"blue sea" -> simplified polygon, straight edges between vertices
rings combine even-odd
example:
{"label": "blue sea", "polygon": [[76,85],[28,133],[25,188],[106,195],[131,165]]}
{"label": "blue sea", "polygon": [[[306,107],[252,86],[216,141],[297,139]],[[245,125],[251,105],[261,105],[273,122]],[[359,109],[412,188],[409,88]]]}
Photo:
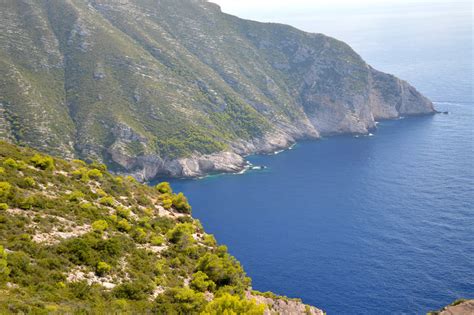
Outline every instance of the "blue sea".
{"label": "blue sea", "polygon": [[403,7],[377,7],[372,13],[345,12],[348,21],[354,21],[352,27],[344,29],[326,14],[320,18],[317,12],[299,22],[295,16],[292,24],[311,31],[323,30],[348,42],[373,66],[406,79],[435,102],[436,108],[450,113],[380,122],[373,136],[355,137],[343,136],[298,143],[293,149],[274,155],[247,157],[255,165],[264,165],[267,169],[250,171],[241,175],[220,175],[198,180],[173,180],[172,185],[176,191],[183,191],[190,199],[195,217],[201,220],[206,230],[214,234],[219,242],[227,245],[253,279],[253,288],[260,291],[271,291],[292,297],[301,297],[304,302],[320,307],[330,314],[422,314],[450,303],[458,298],[474,298],[474,106],[472,95],[472,23],[468,4],[438,5],[416,6],[404,11]]}

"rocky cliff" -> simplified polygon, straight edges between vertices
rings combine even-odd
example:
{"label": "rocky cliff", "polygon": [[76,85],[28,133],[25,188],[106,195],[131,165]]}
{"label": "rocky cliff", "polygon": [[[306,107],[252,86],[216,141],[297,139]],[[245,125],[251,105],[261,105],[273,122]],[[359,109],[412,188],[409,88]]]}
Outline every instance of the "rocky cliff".
{"label": "rocky cliff", "polygon": [[196,176],[211,172],[239,171],[245,164],[242,156],[252,153],[269,152],[288,146],[299,139],[346,133],[364,134],[375,127],[375,120],[434,113],[433,104],[406,82],[371,68],[345,43],[323,35],[307,33],[285,25],[248,21],[223,13],[217,5],[200,0],[3,0],[0,16],[0,137],[66,157],[77,157],[102,161],[115,171],[131,174],[145,180],[161,175],[178,176]]}

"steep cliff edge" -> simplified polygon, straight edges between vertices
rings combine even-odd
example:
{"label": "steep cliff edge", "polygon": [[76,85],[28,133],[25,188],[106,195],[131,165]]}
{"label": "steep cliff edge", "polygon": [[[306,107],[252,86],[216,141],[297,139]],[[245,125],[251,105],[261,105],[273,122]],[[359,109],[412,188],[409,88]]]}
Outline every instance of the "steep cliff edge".
{"label": "steep cliff edge", "polygon": [[20,147],[0,141],[0,314],[240,314],[323,314],[319,309],[304,304],[301,300],[291,299],[273,294],[251,291],[251,281],[238,261],[228,253],[226,246],[219,246],[214,237],[206,233],[199,221],[191,218],[191,208],[183,195],[174,193],[167,182],[153,187],[140,184],[131,177],[119,177],[108,172],[103,164],[87,164],[79,160],[67,161],[41,154],[31,149]]}
{"label": "steep cliff edge", "polygon": [[158,175],[179,176],[197,176],[212,172],[226,172],[240,170],[245,164],[242,156],[252,153],[271,152],[290,145],[299,139],[346,133],[366,133],[374,127],[376,119],[389,119],[401,116],[434,113],[433,104],[404,81],[371,68],[346,44],[321,34],[310,34],[285,25],[248,21],[223,13],[217,5],[201,0],[67,0],[5,0],[0,15],[0,137],[31,146],[64,157],[77,157],[102,161],[115,171],[132,174],[143,180],[152,179]]}

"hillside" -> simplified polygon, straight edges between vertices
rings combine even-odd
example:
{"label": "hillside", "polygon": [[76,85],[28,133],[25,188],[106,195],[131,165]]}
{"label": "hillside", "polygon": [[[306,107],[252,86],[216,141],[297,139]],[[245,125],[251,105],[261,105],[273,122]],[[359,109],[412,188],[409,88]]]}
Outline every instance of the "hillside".
{"label": "hillside", "polygon": [[149,313],[168,314],[217,314],[226,309],[238,313],[261,314],[270,312],[322,314],[318,309],[303,304],[299,301],[251,290],[251,282],[237,260],[228,254],[225,246],[219,246],[213,236],[205,233],[200,223],[190,216],[191,209],[183,194],[174,194],[166,182],[153,187],[140,184],[130,177],[119,177],[109,174],[103,164],[86,164],[80,160],[64,161],[0,141],[0,313],[62,314],[66,313],[125,314]]}
{"label": "hillside", "polygon": [[406,82],[371,68],[345,43],[323,35],[306,33],[285,25],[257,23],[222,13],[217,5],[200,0],[3,0],[0,12],[0,137],[64,157],[73,157],[103,161],[110,169],[147,180],[158,176],[195,176],[213,172],[238,171],[245,165],[242,156],[250,153],[269,152],[288,146],[296,140],[345,133],[365,133],[374,128],[376,120],[411,115],[433,113],[433,104]]}

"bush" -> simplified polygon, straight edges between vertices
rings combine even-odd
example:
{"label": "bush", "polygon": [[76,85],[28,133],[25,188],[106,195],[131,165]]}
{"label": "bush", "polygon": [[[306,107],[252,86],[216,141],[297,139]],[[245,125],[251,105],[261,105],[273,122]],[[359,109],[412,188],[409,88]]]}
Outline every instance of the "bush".
{"label": "bush", "polygon": [[108,273],[109,273],[112,268],[110,265],[105,262],[101,261],[97,263],[96,270],[96,274],[99,276],[103,276]]}
{"label": "bush", "polygon": [[125,218],[129,218],[131,213],[131,210],[127,208],[121,207],[121,206],[116,209],[116,214],[120,217]]}
{"label": "bush", "polygon": [[173,203],[172,199],[163,199],[162,203],[163,207],[164,208],[168,210],[172,207]]}
{"label": "bush", "polygon": [[9,208],[8,204],[4,203],[0,203],[0,211],[4,211],[8,209],[9,209]]}
{"label": "bush", "polygon": [[103,175],[101,171],[97,169],[92,169],[87,172],[87,174],[90,178],[99,179],[103,177]]}
{"label": "bush", "polygon": [[167,290],[164,294],[159,295],[156,301],[157,305],[156,313],[163,314],[199,314],[203,309],[207,302],[203,293],[198,293],[188,288],[172,288]]}
{"label": "bush", "polygon": [[34,166],[43,170],[50,170],[54,169],[54,162],[53,158],[47,156],[43,156],[39,154],[35,154],[31,159],[31,161]]}
{"label": "bush", "polygon": [[215,290],[216,286],[216,284],[211,280],[209,278],[204,272],[200,271],[197,272],[192,275],[192,279],[190,283],[190,287],[200,292],[211,291],[211,292]]}
{"label": "bush", "polygon": [[125,232],[129,232],[131,229],[132,228],[130,224],[126,219],[122,219],[117,223],[117,227],[120,231]]}
{"label": "bush", "polygon": [[170,231],[169,231],[167,235],[170,242],[175,244],[179,244],[185,247],[194,243],[194,239],[192,236],[194,229],[193,225],[189,223],[180,223],[182,224],[178,224]]}
{"label": "bush", "polygon": [[6,251],[4,250],[3,246],[0,245],[0,282],[6,280],[10,273],[10,269],[8,268],[7,255]]}
{"label": "bush", "polygon": [[108,229],[108,223],[104,220],[99,220],[92,223],[92,228],[94,231],[95,232],[101,233]]}
{"label": "bush", "polygon": [[102,205],[109,206],[111,207],[115,205],[114,204],[115,202],[113,197],[109,196],[105,197],[101,197],[103,198],[99,199],[99,203]]}
{"label": "bush", "polygon": [[175,208],[178,212],[189,214],[191,213],[191,207],[188,202],[187,198],[185,197],[183,193],[179,193],[179,194],[173,196],[172,201],[172,203]]}
{"label": "bush", "polygon": [[80,191],[72,191],[68,196],[69,201],[71,201],[75,202],[79,201],[85,197],[84,193],[83,193]]}
{"label": "bush", "polygon": [[5,173],[5,169],[2,167],[0,167],[0,175]]}
{"label": "bush", "polygon": [[234,296],[227,294],[225,294],[220,297],[216,298],[207,305],[206,306],[202,314],[208,315],[231,314],[263,315],[265,310],[265,305],[261,304],[257,304],[255,300],[249,300],[243,299],[238,296]]}
{"label": "bush", "polygon": [[235,258],[226,253],[225,255],[219,256],[215,254],[208,253],[199,259],[198,263],[197,270],[204,272],[218,287],[227,286],[233,286],[237,290],[242,290],[246,288],[250,285],[250,280],[246,276],[241,265],[237,262]]}
{"label": "bush", "polygon": [[6,182],[0,182],[0,198],[5,198],[10,194],[11,190],[12,187],[10,183]]}
{"label": "bush", "polygon": [[7,158],[7,159],[3,161],[3,165],[6,167],[13,169],[18,169],[19,165],[18,164],[15,160],[11,158]]}
{"label": "bush", "polygon": [[170,194],[172,193],[172,189],[169,183],[170,182],[162,182],[155,186],[156,187],[160,193],[165,194]]}
{"label": "bush", "polygon": [[26,187],[30,187],[30,188],[35,186],[36,184],[35,180],[31,177],[25,177],[23,181],[23,186]]}
{"label": "bush", "polygon": [[151,245],[156,246],[161,246],[164,242],[164,238],[162,236],[158,235],[151,237],[151,242],[150,240]]}
{"label": "bush", "polygon": [[134,240],[139,243],[145,243],[147,240],[147,234],[142,228],[138,228],[134,231],[133,236]]}
{"label": "bush", "polygon": [[131,300],[143,300],[149,297],[153,289],[151,282],[138,280],[137,281],[129,282],[124,283],[114,288],[113,293],[114,297],[121,298]]}

